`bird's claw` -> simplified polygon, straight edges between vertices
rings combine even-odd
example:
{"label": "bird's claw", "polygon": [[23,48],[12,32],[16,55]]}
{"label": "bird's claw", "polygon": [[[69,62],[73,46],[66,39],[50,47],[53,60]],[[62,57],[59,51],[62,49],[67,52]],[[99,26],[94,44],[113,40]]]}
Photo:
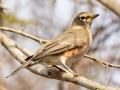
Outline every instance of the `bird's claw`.
{"label": "bird's claw", "polygon": [[81,74],[73,73],[74,77],[80,76],[84,76]]}
{"label": "bird's claw", "polygon": [[75,82],[75,78],[79,76],[83,77],[83,75],[81,74],[73,73],[74,77],[73,78],[73,82]]}

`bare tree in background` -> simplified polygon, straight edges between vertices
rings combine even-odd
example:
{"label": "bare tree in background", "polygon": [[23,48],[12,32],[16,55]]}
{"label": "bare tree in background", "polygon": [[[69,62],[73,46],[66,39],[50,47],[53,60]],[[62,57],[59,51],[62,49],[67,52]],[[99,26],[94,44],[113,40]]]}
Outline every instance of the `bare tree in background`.
{"label": "bare tree in background", "polygon": [[[120,65],[120,42],[119,38],[120,32],[120,19],[119,8],[118,8],[120,4],[119,0],[72,0],[66,1],[72,5],[74,6],[71,9],[72,12],[70,16],[68,21],[65,21],[64,18],[67,11],[64,12],[65,14],[58,12],[57,6],[60,1],[60,0],[37,0],[32,1],[28,0],[25,2],[19,1],[19,4],[17,0],[13,2],[15,7],[14,12],[10,13],[9,12],[9,7],[8,9],[6,5],[7,11],[6,9],[5,14],[2,15],[3,20],[2,23],[3,26],[11,28],[21,29],[22,30],[26,25],[25,32],[26,32],[31,34],[37,37],[47,39],[51,39],[55,37],[67,29],[71,23],[72,20],[77,13],[84,11],[88,11],[92,13],[99,13],[100,17],[96,20],[95,21],[92,27],[93,41],[89,51],[87,54],[101,59],[101,60],[114,64]],[[19,65],[10,54],[6,52],[4,48],[0,46],[0,62],[2,62],[2,70],[3,72],[1,78],[2,76],[2,85],[4,89],[11,90],[13,89],[18,90],[49,90],[47,89],[56,90],[86,90],[86,88],[71,83],[60,81],[50,79],[35,75],[27,70],[23,70],[20,72],[15,76],[9,79],[4,78],[9,74],[9,73],[19,66]],[[88,59],[84,58],[83,59],[71,65],[68,65],[76,72],[84,75],[84,77],[89,79],[100,84],[101,84],[105,85],[106,81],[106,74],[107,76],[107,82],[108,86],[116,88],[120,87],[119,73],[120,75],[119,69],[113,68],[109,68],[108,66],[107,75],[106,72],[106,68],[105,68],[100,64]],[[37,49],[39,47],[39,43],[34,42],[34,41],[24,37],[12,33],[4,32],[5,34],[6,35],[17,42],[21,45],[30,50],[34,53]],[[24,13],[26,12],[20,12],[29,8],[29,13],[31,18],[27,20],[21,19],[17,17],[19,13],[20,14]],[[61,8],[63,9],[67,7],[63,7],[61,3]],[[63,19],[60,19],[62,15]],[[61,0],[61,2],[66,2],[64,1]]]}

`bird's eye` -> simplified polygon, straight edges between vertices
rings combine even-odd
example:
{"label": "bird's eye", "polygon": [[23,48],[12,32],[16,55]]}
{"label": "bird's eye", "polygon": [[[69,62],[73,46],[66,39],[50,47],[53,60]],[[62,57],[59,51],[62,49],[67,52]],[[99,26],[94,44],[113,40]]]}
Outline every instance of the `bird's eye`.
{"label": "bird's eye", "polygon": [[82,20],[86,18],[83,16],[80,17],[81,21]]}

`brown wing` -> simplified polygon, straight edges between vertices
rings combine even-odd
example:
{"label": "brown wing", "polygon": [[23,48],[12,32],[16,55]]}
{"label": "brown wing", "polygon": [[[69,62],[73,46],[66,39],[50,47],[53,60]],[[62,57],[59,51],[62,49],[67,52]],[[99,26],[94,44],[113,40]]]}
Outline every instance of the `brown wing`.
{"label": "brown wing", "polygon": [[55,54],[67,51],[68,50],[76,47],[83,46],[86,44],[86,39],[85,41],[86,37],[86,34],[87,36],[86,32],[83,32],[82,30],[74,32],[74,33],[69,30],[69,31],[66,32],[60,36],[55,39],[54,39],[49,42],[45,44],[39,49],[38,50],[33,56],[33,57],[28,58],[29,60],[24,63],[18,68],[7,77],[7,78],[14,75],[19,71],[25,67],[32,63],[32,61],[42,57],[47,56],[45,55]]}
{"label": "brown wing", "polygon": [[57,37],[57,38],[52,40],[41,47],[40,48],[35,54],[32,59],[32,60],[36,60],[47,55],[56,54],[67,51],[68,50],[76,47],[83,46],[84,46],[86,42],[85,38],[86,36],[86,32],[82,33],[84,32],[80,33],[80,30],[78,35],[78,33],[73,33],[69,31],[70,32],[66,32],[61,35],[63,36]]}

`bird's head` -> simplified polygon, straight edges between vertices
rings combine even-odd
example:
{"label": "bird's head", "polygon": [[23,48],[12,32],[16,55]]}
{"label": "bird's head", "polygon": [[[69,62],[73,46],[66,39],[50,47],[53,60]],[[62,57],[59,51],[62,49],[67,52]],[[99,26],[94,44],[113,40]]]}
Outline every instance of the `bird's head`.
{"label": "bird's head", "polygon": [[94,15],[90,13],[86,12],[82,12],[78,14],[73,21],[72,25],[75,26],[81,26],[85,28],[90,29],[92,22],[98,15],[99,17],[99,14],[94,14]]}

